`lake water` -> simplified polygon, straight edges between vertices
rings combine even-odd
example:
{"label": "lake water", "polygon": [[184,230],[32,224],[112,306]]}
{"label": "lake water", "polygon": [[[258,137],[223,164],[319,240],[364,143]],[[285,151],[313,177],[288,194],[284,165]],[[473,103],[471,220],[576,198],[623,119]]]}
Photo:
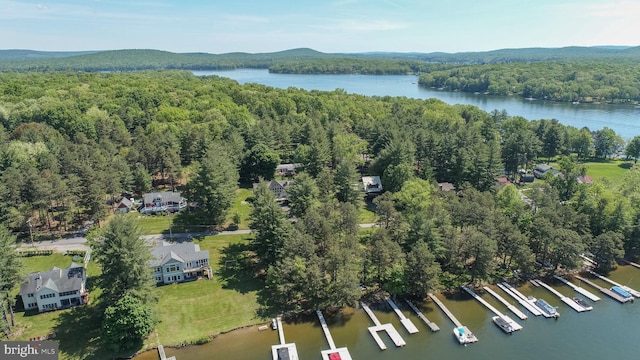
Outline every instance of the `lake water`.
{"label": "lake water", "polygon": [[[382,323],[391,322],[408,345],[397,349],[386,335],[382,336],[388,349],[381,352],[366,328],[373,325],[362,309],[349,309],[339,316],[328,318],[329,328],[337,347],[347,346],[353,359],[380,360],[400,359],[405,360],[431,359],[518,360],[564,359],[599,360],[614,358],[621,359],[637,359],[639,353],[640,299],[634,303],[621,304],[607,297],[588,285],[582,284],[588,290],[601,297],[599,302],[591,302],[594,308],[591,312],[577,313],[544,288],[534,287],[528,284],[518,289],[525,294],[544,299],[557,308],[561,315],[558,320],[535,317],[518,305],[520,309],[530,317],[526,320],[520,320],[488,294],[481,295],[484,299],[522,325],[523,329],[511,335],[504,334],[490,319],[494,315],[470,296],[459,294],[450,299],[439,293],[438,296],[459,320],[479,338],[479,342],[465,346],[460,346],[452,335],[453,325],[430,300],[422,307],[424,314],[442,329],[434,334],[409,309],[398,302],[404,312],[421,331],[410,336],[401,325],[396,315],[388,309],[373,310]],[[176,356],[178,360],[271,360],[271,345],[279,343],[277,331],[268,330],[260,331],[255,326],[220,335],[208,344],[177,349],[166,349],[167,356]],[[317,318],[313,317],[306,321],[295,323],[285,323],[283,328],[287,343],[295,342],[301,360],[321,360],[320,352],[328,347]],[[622,266],[608,277],[636,289],[640,289],[640,270],[629,266]],[[569,297],[574,296],[574,291],[566,285],[553,283],[554,288]],[[157,360],[157,351],[150,351],[135,358],[135,360]],[[496,287],[492,288],[513,304],[518,304]],[[603,287],[611,286],[600,280],[594,280]]]}
{"label": "lake water", "polygon": [[597,104],[575,104],[536,100],[530,101],[518,96],[491,96],[459,92],[442,91],[418,86],[417,75],[388,75],[384,76],[368,75],[319,75],[273,74],[264,69],[241,69],[228,71],[192,71],[197,76],[214,75],[231,78],[242,84],[254,82],[282,89],[292,87],[310,90],[332,91],[336,89],[342,89],[346,92],[371,96],[400,96],[423,99],[436,98],[450,104],[465,104],[474,105],[488,112],[505,109],[512,116],[521,116],[530,120],[545,119],[556,119],[562,123],[580,128],[585,126],[592,130],[597,130],[606,126],[614,130],[626,140],[640,134],[640,109],[632,106]]}

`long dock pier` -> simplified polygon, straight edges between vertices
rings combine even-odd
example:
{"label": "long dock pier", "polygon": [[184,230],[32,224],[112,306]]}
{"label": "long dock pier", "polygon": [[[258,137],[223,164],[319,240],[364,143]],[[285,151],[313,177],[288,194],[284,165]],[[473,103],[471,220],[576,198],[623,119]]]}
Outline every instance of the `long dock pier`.
{"label": "long dock pier", "polygon": [[495,292],[487,286],[485,286],[482,288],[503,304],[512,312],[522,320],[526,320],[528,316],[518,309],[497,293]]}
{"label": "long dock pier", "polygon": [[599,301],[602,299],[601,298],[585,289],[572,283],[568,280],[564,278],[557,275],[554,275],[554,279],[555,278],[572,288],[577,292],[581,294],[586,297],[592,301]]}
{"label": "long dock pier", "polygon": [[626,259],[622,259],[620,260],[632,266],[640,269],[640,264],[635,263],[627,260]]}
{"label": "long dock pier", "polygon": [[540,316],[544,314],[542,310],[538,308],[535,304],[522,294],[516,289],[509,284],[505,282],[499,283],[496,285],[504,291],[515,299],[524,307],[535,316]]}
{"label": "long dock pier", "polygon": [[336,348],[335,344],[331,335],[327,324],[321,311],[317,310],[316,312],[320,322],[323,331],[327,340],[330,349],[321,351],[321,355],[324,360],[329,360],[335,357],[334,354],[337,354],[339,359],[344,360],[352,360],[350,353],[346,347],[340,348]]}
{"label": "long dock pier", "polygon": [[609,289],[602,287],[595,283],[587,279],[577,275],[575,277],[580,280],[593,287],[599,290],[606,295],[621,303],[625,303],[631,301],[633,301],[633,298],[626,298],[621,296],[614,292]]}
{"label": "long dock pier", "polygon": [[[459,321],[448,309],[434,294],[430,293],[428,295],[434,302],[449,318],[455,325],[454,334],[458,339],[461,344],[476,342],[479,340],[467,327],[462,325]],[[459,338],[455,330],[462,329],[462,333],[465,334],[463,339]]]}
{"label": "long dock pier", "polygon": [[393,325],[389,323],[385,324],[381,324],[373,312],[367,304],[361,301],[361,306],[365,311],[374,323],[376,325],[368,328],[370,333],[381,350],[385,350],[386,346],[380,337],[378,333],[380,331],[386,331],[389,336],[396,346],[398,347],[406,345],[406,342],[402,338]]}
{"label": "long dock pier", "polygon": [[628,292],[632,295],[637,298],[640,298],[640,292],[629,287],[618,283],[608,278],[591,271],[588,272],[602,280],[607,282],[615,286],[617,286],[623,289]]}
{"label": "long dock pier", "polygon": [[538,284],[560,298],[562,302],[563,302],[573,309],[578,312],[583,312],[591,310],[593,308],[586,308],[580,305],[570,298],[565,296],[564,295],[545,283],[540,280],[535,280]]}
{"label": "long dock pier", "polygon": [[280,344],[272,346],[272,354],[273,360],[279,360],[284,358],[292,360],[299,360],[297,349],[295,343],[286,344],[284,333],[282,325],[281,317],[277,316],[276,321]]}
{"label": "long dock pier", "polygon": [[462,289],[468,293],[475,299],[479,302],[486,307],[510,326],[509,328],[503,328],[504,332],[509,332],[521,330],[523,327],[508,316],[503,314],[490,304],[479,296],[473,290],[466,286],[462,286]]}
{"label": "long dock pier", "polygon": [[406,318],[406,317],[391,298],[386,298],[386,300],[391,307],[397,315],[399,317],[400,321],[407,331],[411,334],[418,333],[419,331],[410,319]]}
{"label": "long dock pier", "polygon": [[440,329],[435,323],[428,320],[426,316],[410,301],[406,299],[405,300],[407,304],[408,304],[421,320],[422,320],[428,325],[432,332],[435,332],[440,330]]}

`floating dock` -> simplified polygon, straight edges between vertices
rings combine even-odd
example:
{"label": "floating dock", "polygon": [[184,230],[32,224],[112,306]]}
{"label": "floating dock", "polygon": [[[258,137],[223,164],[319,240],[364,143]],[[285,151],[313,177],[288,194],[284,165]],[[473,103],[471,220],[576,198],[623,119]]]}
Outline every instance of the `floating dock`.
{"label": "floating dock", "polygon": [[508,333],[515,331],[521,330],[523,327],[517,323],[509,317],[503,314],[490,304],[479,296],[473,290],[466,286],[462,286],[462,289],[468,293],[475,299],[486,307],[496,315],[503,320],[504,323],[508,325],[508,327],[501,327],[502,330]]}
{"label": "floating dock", "polygon": [[588,311],[592,309],[586,308],[577,303],[571,298],[564,296],[564,295],[545,283],[540,280],[535,280],[538,284],[546,289],[560,298],[562,302],[563,302],[573,309],[578,312],[583,312]]}
{"label": "floating dock", "polygon": [[622,259],[620,260],[632,266],[640,269],[640,264],[635,263],[627,260],[626,259]]}
{"label": "floating dock", "polygon": [[[462,344],[470,343],[478,341],[477,337],[465,326],[462,325],[458,320],[434,294],[430,293],[428,295],[434,302],[449,318],[453,322],[456,327],[454,330],[454,335],[456,329],[460,328],[464,329],[465,334],[465,340]],[[458,338],[459,342],[461,340]]]}
{"label": "floating dock", "polygon": [[589,266],[597,267],[598,263],[593,260],[589,258],[584,255],[581,254],[580,257],[584,260],[589,264]]}
{"label": "floating dock", "polygon": [[528,318],[526,314],[525,314],[497,293],[493,291],[493,290],[486,286],[482,288],[495,298],[502,303],[512,312],[522,320],[526,320]]}
{"label": "floating dock", "polygon": [[628,286],[622,285],[610,279],[591,271],[588,272],[602,280],[607,282],[615,286],[617,286],[623,289],[628,292],[632,295],[637,298],[640,298],[640,292],[630,288]]}
{"label": "floating dock", "polygon": [[543,311],[534,304],[535,300],[531,301],[525,296],[516,289],[509,284],[505,282],[499,283],[496,285],[501,288],[506,293],[511,296],[515,299],[524,307],[535,316],[539,316],[543,315]]}
{"label": "floating dock", "polygon": [[370,333],[381,350],[385,350],[386,346],[380,337],[378,333],[380,331],[386,331],[388,335],[397,347],[406,345],[406,343],[397,331],[392,324],[381,324],[373,312],[366,303],[361,302],[362,307],[374,323],[376,325],[368,328]]}
{"label": "floating dock", "polygon": [[163,345],[158,345],[158,351],[160,359],[161,360],[176,360],[176,357],[174,356],[167,358],[165,353]]}
{"label": "floating dock", "polygon": [[599,301],[602,299],[601,298],[585,289],[576,285],[565,279],[557,275],[554,275],[554,277],[572,288],[577,292],[581,294],[586,297],[592,301]]}
{"label": "floating dock", "polygon": [[595,288],[599,290],[606,295],[621,303],[625,303],[631,301],[633,301],[633,298],[625,298],[617,294],[609,289],[602,287],[595,283],[585,278],[576,275],[575,277],[580,280]]}
{"label": "floating dock", "polygon": [[390,298],[386,298],[386,300],[391,307],[397,315],[399,317],[400,321],[407,331],[411,334],[418,333],[419,331],[410,319],[406,318],[406,317],[394,302]]}
{"label": "floating dock", "polygon": [[405,300],[406,302],[413,310],[421,320],[422,320],[428,325],[432,332],[435,332],[440,330],[440,328],[434,323],[428,320],[424,314],[410,301],[409,300]]}
{"label": "floating dock", "polygon": [[289,359],[290,360],[299,360],[297,349],[295,343],[286,344],[282,325],[281,318],[277,316],[276,321],[280,344],[272,346],[272,352],[273,360]]}
{"label": "floating dock", "polygon": [[316,312],[318,316],[320,323],[328,343],[330,349],[321,351],[321,355],[323,360],[330,360],[334,358],[333,354],[337,354],[339,359],[344,360],[352,360],[352,359],[348,350],[346,347],[340,348],[336,348],[335,344],[329,331],[328,327],[321,311],[317,310]]}

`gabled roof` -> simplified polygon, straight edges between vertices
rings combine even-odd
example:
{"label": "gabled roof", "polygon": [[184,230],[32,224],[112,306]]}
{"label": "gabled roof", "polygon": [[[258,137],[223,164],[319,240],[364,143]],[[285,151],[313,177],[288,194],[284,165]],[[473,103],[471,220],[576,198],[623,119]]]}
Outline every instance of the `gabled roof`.
{"label": "gabled roof", "polygon": [[294,164],[288,163],[286,164],[281,164],[276,167],[276,170],[281,172],[282,171],[293,171],[298,168],[302,167],[302,164],[298,163],[292,163]]}
{"label": "gabled roof", "polygon": [[133,204],[133,202],[129,199],[125,197],[123,197],[120,201],[117,206],[117,208],[132,208]]}
{"label": "gabled roof", "polygon": [[200,251],[199,245],[189,242],[184,243],[170,244],[164,243],[153,248],[151,252],[153,258],[149,265],[154,267],[163,265],[172,259],[184,263],[205,258],[209,258],[209,250]]}
{"label": "gabled roof", "polygon": [[83,286],[84,274],[85,269],[77,264],[73,263],[63,270],[54,266],[51,270],[44,272],[37,272],[27,275],[27,281],[21,284],[21,293],[35,293],[43,288],[48,288],[57,292],[63,292],[77,290],[81,290]]}
{"label": "gabled roof", "polygon": [[538,164],[534,169],[534,171],[538,171],[542,173],[543,173],[553,168],[549,165],[545,164]]}
{"label": "gabled roof", "polygon": [[364,176],[366,177],[362,177],[362,179],[364,190],[367,193],[381,192],[383,191],[383,187],[381,181],[380,176]]}
{"label": "gabled roof", "polygon": [[149,204],[153,203],[153,200],[159,197],[162,198],[162,202],[171,202],[178,203],[182,201],[186,201],[186,199],[181,196],[180,192],[156,192],[152,193],[148,193],[144,194],[143,198],[145,204]]}

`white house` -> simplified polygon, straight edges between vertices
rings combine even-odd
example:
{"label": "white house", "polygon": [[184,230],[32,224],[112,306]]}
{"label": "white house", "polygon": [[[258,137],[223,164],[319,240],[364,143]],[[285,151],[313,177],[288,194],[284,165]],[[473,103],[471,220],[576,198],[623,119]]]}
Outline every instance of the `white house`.
{"label": "white house", "polygon": [[180,192],[157,192],[153,193],[148,193],[143,195],[143,204],[138,211],[143,214],[151,214],[162,211],[176,212],[184,209],[187,205],[187,200],[181,196]]}
{"label": "white house", "polygon": [[368,194],[374,194],[381,193],[383,190],[382,183],[380,177],[381,176],[364,176],[366,177],[362,177],[362,181],[365,193]]}
{"label": "white house", "polygon": [[150,264],[154,271],[153,276],[158,284],[167,284],[197,279],[199,277],[209,277],[212,271],[209,262],[209,250],[201,251],[198,244],[188,242],[173,244],[164,243],[152,249],[152,255],[153,259]]}
{"label": "white house", "polygon": [[88,293],[85,288],[86,282],[86,270],[80,265],[73,263],[68,267],[64,269],[53,267],[51,271],[43,272],[37,272],[27,275],[27,281],[21,285],[20,293],[24,306],[25,310],[37,309],[41,312],[66,308],[88,303]]}

